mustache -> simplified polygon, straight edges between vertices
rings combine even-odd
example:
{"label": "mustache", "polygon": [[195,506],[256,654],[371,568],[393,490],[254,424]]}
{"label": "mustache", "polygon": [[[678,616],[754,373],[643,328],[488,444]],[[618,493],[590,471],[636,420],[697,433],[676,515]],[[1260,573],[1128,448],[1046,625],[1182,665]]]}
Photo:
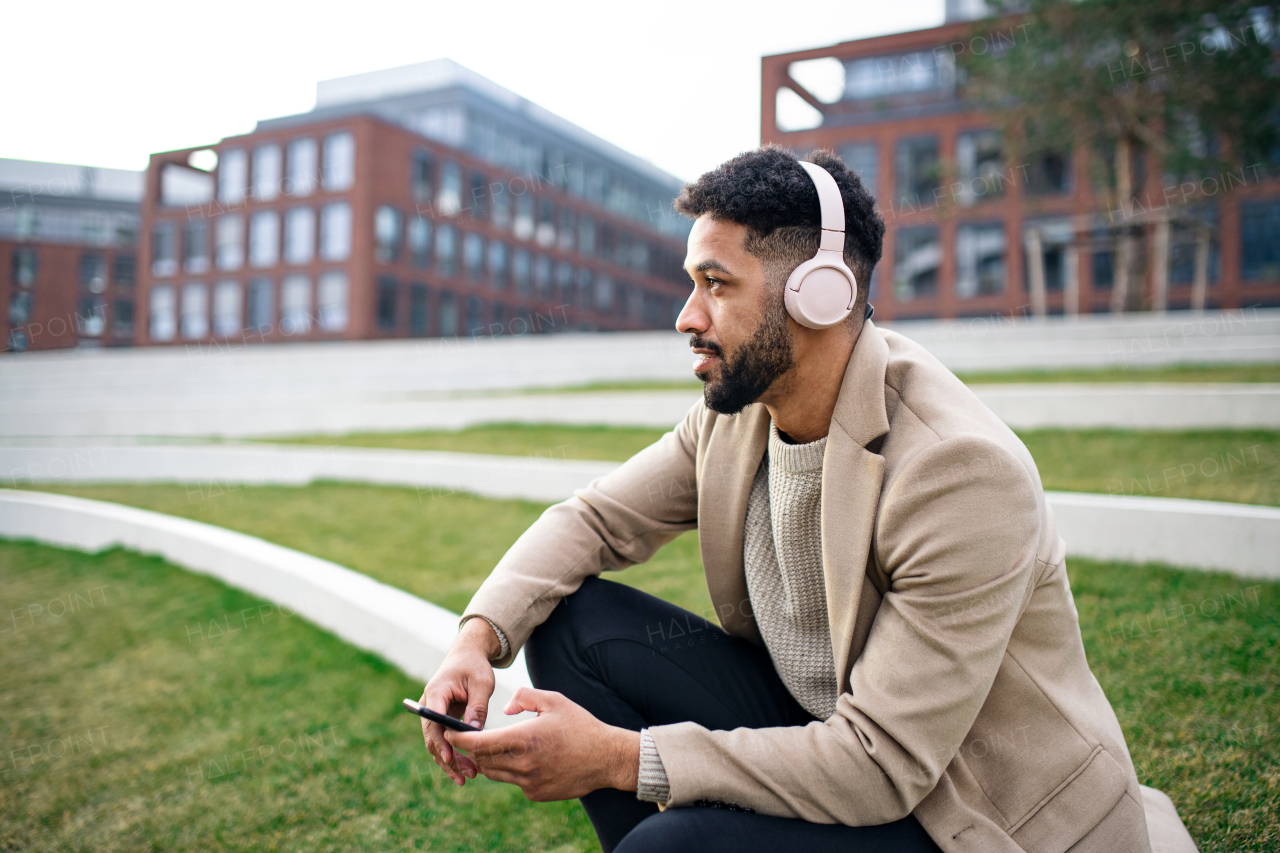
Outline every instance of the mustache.
{"label": "mustache", "polygon": [[705,349],[710,351],[717,356],[723,358],[723,348],[718,344],[695,335],[690,338],[689,345],[691,349]]}

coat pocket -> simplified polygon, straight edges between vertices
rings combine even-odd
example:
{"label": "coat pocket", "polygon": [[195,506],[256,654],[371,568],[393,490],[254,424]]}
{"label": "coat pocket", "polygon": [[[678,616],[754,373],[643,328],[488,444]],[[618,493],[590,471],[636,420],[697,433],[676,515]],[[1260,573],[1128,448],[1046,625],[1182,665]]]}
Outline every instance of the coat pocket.
{"label": "coat pocket", "polygon": [[1064,853],[1107,815],[1125,793],[1129,780],[1124,770],[1102,746],[1098,746],[1078,769],[1010,828],[1009,834],[1027,853]]}

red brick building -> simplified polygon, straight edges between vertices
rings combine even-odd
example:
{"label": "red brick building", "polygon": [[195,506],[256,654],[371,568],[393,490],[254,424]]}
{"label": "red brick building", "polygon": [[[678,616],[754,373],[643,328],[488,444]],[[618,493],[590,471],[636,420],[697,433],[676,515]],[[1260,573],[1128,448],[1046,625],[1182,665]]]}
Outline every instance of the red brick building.
{"label": "red brick building", "polygon": [[[1090,176],[1085,151],[1052,152],[1012,166],[1005,162],[993,117],[966,101],[954,58],[968,49],[980,53],[993,47],[975,40],[972,22],[955,22],[936,28],[860,40],[762,58],[762,139],[803,153],[818,147],[837,150],[878,199],[887,227],[883,257],[872,283],[877,316],[888,319],[955,317],[995,314],[1103,312],[1112,310],[1119,214],[1106,212]],[[1203,305],[1226,308],[1280,304],[1280,182],[1268,178],[1263,164],[1231,174],[1209,176],[1189,186],[1163,174],[1150,157],[1136,168],[1135,194],[1145,210],[1136,216],[1148,233],[1152,253],[1139,286],[1145,307],[1185,308],[1193,305],[1197,262],[1203,266]],[[1015,20],[1002,35],[1012,44],[1021,37]]]}
{"label": "red brick building", "polygon": [[199,344],[511,334],[669,327],[688,293],[681,267],[687,226],[669,208],[681,182],[446,60],[321,84],[314,112],[260,123],[255,131],[203,148],[152,155],[144,194],[140,315],[134,342]]}
{"label": "red brick building", "polygon": [[0,351],[22,351],[84,346],[117,346],[130,344],[133,338],[136,278],[136,243],[142,175],[137,172],[31,161],[0,160],[0,333]]}

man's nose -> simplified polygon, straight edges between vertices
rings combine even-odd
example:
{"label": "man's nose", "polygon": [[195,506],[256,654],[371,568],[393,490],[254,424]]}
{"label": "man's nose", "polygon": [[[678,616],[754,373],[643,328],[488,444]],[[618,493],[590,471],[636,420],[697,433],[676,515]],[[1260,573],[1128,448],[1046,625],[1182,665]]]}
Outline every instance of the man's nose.
{"label": "man's nose", "polygon": [[708,314],[701,308],[699,295],[696,288],[690,295],[678,316],[676,322],[676,330],[684,334],[704,334],[710,329],[710,319]]}

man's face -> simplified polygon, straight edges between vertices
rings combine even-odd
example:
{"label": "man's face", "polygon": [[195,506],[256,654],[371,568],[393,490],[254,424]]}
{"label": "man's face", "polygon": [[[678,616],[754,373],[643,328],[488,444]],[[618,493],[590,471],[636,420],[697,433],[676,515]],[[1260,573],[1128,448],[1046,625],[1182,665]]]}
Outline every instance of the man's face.
{"label": "man's face", "polygon": [[696,220],[689,237],[685,268],[695,287],[677,320],[676,330],[691,335],[690,345],[695,354],[694,372],[704,383],[704,397],[709,408],[724,414],[734,414],[761,398],[794,364],[792,336],[781,294],[769,289],[761,260],[744,250],[747,226],[703,216]]}

